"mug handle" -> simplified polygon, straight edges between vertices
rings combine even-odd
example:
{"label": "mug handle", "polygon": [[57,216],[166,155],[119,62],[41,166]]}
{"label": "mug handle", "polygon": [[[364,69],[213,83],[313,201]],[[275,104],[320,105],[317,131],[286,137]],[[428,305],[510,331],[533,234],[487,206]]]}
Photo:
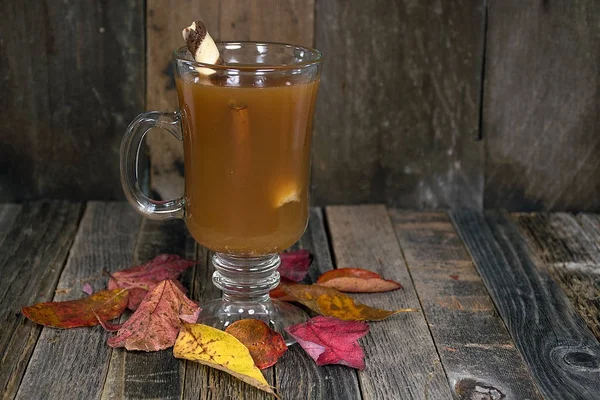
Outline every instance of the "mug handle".
{"label": "mug handle", "polygon": [[143,193],[139,185],[138,162],[140,148],[144,137],[151,128],[158,128],[166,130],[178,139],[182,141],[181,127],[180,123],[181,117],[179,112],[159,112],[153,111],[140,114],[130,123],[122,140],[120,151],[120,171],[123,190],[130,204],[143,216],[155,220],[162,220],[178,218],[183,219],[185,215],[185,201],[183,196],[173,200],[165,201],[152,200]]}

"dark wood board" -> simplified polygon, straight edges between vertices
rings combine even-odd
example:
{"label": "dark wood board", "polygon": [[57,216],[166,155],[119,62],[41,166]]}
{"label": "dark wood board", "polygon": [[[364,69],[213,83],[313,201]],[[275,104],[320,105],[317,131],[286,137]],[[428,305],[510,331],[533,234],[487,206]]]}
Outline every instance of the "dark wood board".
{"label": "dark wood board", "polygon": [[20,312],[21,307],[51,300],[73,240],[83,205],[64,202],[49,202],[45,201],[21,205],[3,205],[0,214],[0,224],[3,234],[0,234],[0,313],[0,361],[0,387],[3,399],[14,398],[41,331],[41,327],[27,320]]}
{"label": "dark wood board", "polygon": [[[100,397],[107,372],[112,349],[105,342],[111,335],[99,326],[87,328],[63,329],[43,328],[16,396],[17,399],[43,398],[47,399],[80,398],[91,399]],[[66,301],[85,297],[82,288],[85,283],[90,283],[95,291],[106,289],[107,277],[103,270],[110,272],[129,267],[131,262],[141,217],[126,203],[107,203],[89,202],[80,224],[66,264],[60,277],[53,301]]]}
{"label": "dark wood board", "polygon": [[[213,38],[223,40],[262,40],[284,42],[312,46],[314,27],[314,0],[262,0],[258,2],[249,0],[207,0],[202,2],[191,0],[147,0],[147,56],[148,84],[146,92],[147,108],[151,110],[173,111],[178,109],[171,54],[172,50],[186,44],[182,39],[181,30],[196,20],[203,20]],[[165,200],[180,196],[183,192],[183,148],[181,142],[164,132],[155,131],[149,134],[148,142],[151,165],[151,189]]]}
{"label": "dark wood board", "polygon": [[[366,369],[359,372],[360,389],[365,399],[451,399],[452,395],[424,316],[421,311],[395,315],[382,322],[370,322],[370,333],[361,340],[366,356]],[[390,292],[352,295],[360,302],[375,307],[390,310],[401,308],[413,308],[420,309],[420,304],[385,207],[381,205],[363,205],[359,206],[334,206],[326,208],[326,218],[329,230],[337,268],[356,267],[372,270],[387,278],[400,282],[404,288]]]}
{"label": "dark wood board", "polygon": [[390,215],[431,332],[455,398],[462,399],[489,398],[526,399],[540,398],[529,372],[496,310],[486,288],[447,215],[443,213],[418,213],[389,210]]}
{"label": "dark wood board", "polygon": [[577,218],[580,223],[588,233],[590,235],[594,238],[596,242],[600,245],[600,215],[596,214],[585,213],[577,214]]}
{"label": "dark wood board", "polygon": [[593,236],[584,229],[573,215],[565,213],[537,213],[533,214],[514,214],[514,219],[525,239],[537,256],[543,260],[552,276],[559,284],[595,336],[600,339],[600,245]]}
{"label": "dark wood board", "polygon": [[[109,368],[102,395],[102,399],[119,398],[126,398],[147,399],[151,398],[172,399],[179,399],[185,376],[185,364],[174,357],[171,349],[155,352],[131,352],[121,348],[113,350]],[[196,249],[195,243],[189,234],[182,220],[156,221],[143,219],[135,249],[133,260],[133,264],[140,264],[148,261],[160,254],[176,254],[189,259],[195,259]],[[196,267],[192,267],[182,275],[181,280],[185,287],[190,287]]]}
{"label": "dark wood board", "polygon": [[324,53],[325,59],[316,112],[313,148],[312,199],[316,205],[370,203],[379,202],[398,207],[424,208],[465,207],[481,208],[483,187],[483,144],[478,140],[485,11],[485,1],[441,1],[359,0],[355,1],[334,0],[316,2],[316,47]]}
{"label": "dark wood board", "polygon": [[[361,399],[361,393],[356,372],[350,368],[338,365],[331,365],[319,367],[298,344],[290,346],[288,351],[278,362],[275,367],[277,385],[283,398],[288,400],[329,399]],[[299,242],[294,246],[292,250],[305,249],[310,251],[313,256],[313,261],[308,274],[303,283],[308,284],[314,283],[320,275],[334,268],[329,248],[329,242],[325,229],[322,210],[318,208],[310,208],[310,220],[307,230]]]}
{"label": "dark wood board", "polygon": [[508,216],[495,213],[483,215],[473,212],[454,212],[450,214],[459,234],[465,243],[490,294],[517,348],[521,353],[542,395],[552,399],[600,399],[600,345],[560,288],[543,266],[541,262],[529,249],[525,241]]}
{"label": "dark wood board", "polygon": [[505,208],[516,211],[551,210],[600,211],[600,113],[598,109],[600,77],[600,24],[598,20],[600,4],[597,0],[543,1],[498,0],[490,1],[486,42],[486,52],[482,130],[486,148],[485,193],[485,208]]}
{"label": "dark wood board", "polygon": [[128,0],[108,0],[100,2],[64,2],[49,0],[25,2],[7,0],[0,2],[0,13],[3,19],[0,29],[0,107],[6,113],[0,125],[0,201],[20,200],[44,197],[77,200],[123,198],[119,176],[119,151],[121,139],[127,125],[144,107],[145,66],[144,61],[144,27],[143,2]]}

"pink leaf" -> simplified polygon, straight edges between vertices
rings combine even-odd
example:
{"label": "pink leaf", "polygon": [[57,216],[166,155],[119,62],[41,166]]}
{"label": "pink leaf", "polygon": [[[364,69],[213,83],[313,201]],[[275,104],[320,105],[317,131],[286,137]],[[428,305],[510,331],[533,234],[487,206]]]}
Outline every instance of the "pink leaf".
{"label": "pink leaf", "polygon": [[[164,280],[175,280],[183,271],[191,266],[196,264],[196,261],[184,259],[177,255],[163,254],[144,264],[113,273],[110,278],[108,284],[108,289],[119,288],[126,288],[133,289],[130,291],[128,308],[132,310],[136,309],[144,298],[149,290],[153,288],[160,282]],[[185,290],[180,283],[179,286],[185,293]]]}
{"label": "pink leaf", "polygon": [[94,291],[94,290],[90,283],[87,283],[83,285],[82,291],[87,294],[90,295],[92,295]]}
{"label": "pink leaf", "polygon": [[365,335],[369,332],[369,326],[365,323],[358,321],[345,321],[330,317],[318,316],[304,323],[289,327],[285,330],[292,335],[298,342],[303,349],[314,359],[317,365],[336,364],[340,364],[363,370],[365,368],[364,353],[358,342],[359,338]]}
{"label": "pink leaf", "polygon": [[281,260],[281,264],[278,269],[281,277],[286,278],[295,282],[301,282],[307,274],[312,260],[312,256],[308,250],[300,250],[298,251],[282,253],[280,254]]}
{"label": "pink leaf", "polygon": [[180,316],[186,321],[197,321],[200,309],[195,303],[188,299],[173,280],[164,280],[149,292],[137,309],[118,331],[116,336],[108,339],[108,345],[112,347],[124,347],[128,350],[157,351],[173,346],[181,327]]}

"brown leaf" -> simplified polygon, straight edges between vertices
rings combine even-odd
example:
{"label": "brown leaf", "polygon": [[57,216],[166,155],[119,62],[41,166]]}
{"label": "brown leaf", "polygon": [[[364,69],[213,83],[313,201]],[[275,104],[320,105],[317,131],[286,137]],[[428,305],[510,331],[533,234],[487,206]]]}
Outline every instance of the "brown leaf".
{"label": "brown leaf", "polygon": [[[196,264],[196,261],[184,259],[177,255],[169,254],[163,254],[156,257],[152,260],[144,264],[120,271],[115,272],[111,274],[108,284],[108,289],[123,288],[131,289],[129,299],[128,309],[135,310],[144,298],[149,290],[153,288],[160,282],[167,279],[174,280],[186,269]],[[178,282],[177,283],[180,289],[185,293],[185,288]]]}
{"label": "brown leaf", "polygon": [[136,310],[118,331],[116,336],[108,339],[108,345],[112,347],[124,347],[128,350],[157,351],[173,346],[181,327],[180,316],[185,316],[184,320],[187,322],[196,320],[200,309],[195,303],[188,299],[175,282],[168,280],[164,280],[151,290]]}
{"label": "brown leaf", "polygon": [[328,271],[319,277],[316,284],[336,289],[343,292],[357,292],[368,293],[389,291],[398,289],[402,287],[400,283],[390,280],[385,280],[378,274],[374,272],[357,268],[341,268]]}
{"label": "brown leaf", "polygon": [[397,313],[418,311],[414,309],[399,309],[394,311],[390,311],[374,308],[355,302],[352,298],[337,290],[330,288],[317,285],[286,284],[281,286],[285,293],[319,314],[337,318],[344,320],[367,321],[379,321]]}
{"label": "brown leaf", "polygon": [[22,308],[22,313],[31,320],[39,324],[59,328],[70,328],[86,326],[94,326],[99,324],[99,317],[103,320],[108,321],[120,316],[127,304],[128,300],[128,289],[114,289],[96,292],[90,296],[82,299],[62,302],[51,302],[41,303],[31,306]]}
{"label": "brown leaf", "polygon": [[264,369],[270,367],[275,364],[280,357],[288,350],[282,335],[274,331],[264,322],[256,319],[244,319],[235,322],[227,327],[225,331],[235,337],[248,348],[256,366],[260,369]]}
{"label": "brown leaf", "polygon": [[294,282],[290,280],[283,277],[282,277],[280,281],[280,284],[274,289],[269,292],[271,299],[274,299],[282,301],[294,301],[294,297],[288,296],[282,288],[283,285],[289,284],[293,284]]}

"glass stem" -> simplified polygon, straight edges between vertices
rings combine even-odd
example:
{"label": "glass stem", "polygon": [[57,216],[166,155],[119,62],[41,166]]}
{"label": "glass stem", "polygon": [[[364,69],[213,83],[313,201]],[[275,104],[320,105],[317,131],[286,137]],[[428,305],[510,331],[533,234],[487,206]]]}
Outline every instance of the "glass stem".
{"label": "glass stem", "polygon": [[280,276],[277,270],[281,262],[280,258],[278,254],[270,255],[262,257],[240,257],[228,255],[220,253],[215,253],[212,260],[215,270],[212,279],[215,286],[222,290],[223,294],[222,297],[224,301],[245,303],[246,302],[270,302],[269,291],[277,287],[280,280]]}

